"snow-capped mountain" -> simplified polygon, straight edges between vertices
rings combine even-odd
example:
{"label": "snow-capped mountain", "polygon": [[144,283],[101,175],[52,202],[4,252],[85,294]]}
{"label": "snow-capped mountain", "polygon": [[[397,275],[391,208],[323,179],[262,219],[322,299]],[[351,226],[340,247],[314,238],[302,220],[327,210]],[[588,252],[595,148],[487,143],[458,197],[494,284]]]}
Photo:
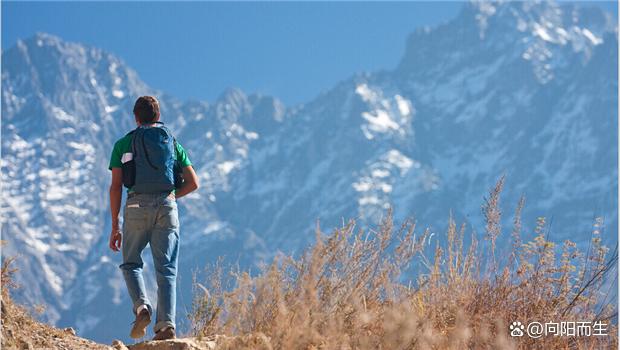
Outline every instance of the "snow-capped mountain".
{"label": "snow-capped mountain", "polygon": [[[182,232],[178,306],[180,319],[191,304],[192,271],[223,256],[250,267],[278,252],[295,252],[313,240],[312,230],[318,218],[325,230],[355,216],[371,225],[392,205],[398,218],[413,215],[422,223],[441,233],[449,213],[476,226],[481,221],[480,208],[484,194],[503,173],[508,177],[502,199],[509,216],[522,193],[527,199],[523,221],[532,224],[538,215],[552,218],[551,240],[588,240],[593,216],[604,216],[609,238],[615,242],[617,222],[617,93],[618,33],[616,20],[598,8],[583,8],[568,4],[515,2],[501,3],[475,2],[464,5],[458,17],[435,28],[420,28],[410,35],[402,61],[393,69],[351,77],[303,105],[286,107],[277,98],[228,89],[215,102],[181,101],[145,85],[131,68],[109,53],[42,33],[21,42],[2,54],[2,239],[8,240],[4,255],[20,255],[20,299],[48,305],[44,316],[48,321],[76,327],[81,335],[105,342],[121,337],[132,316],[119,268],[120,256],[109,251],[107,244],[110,226],[107,195],[109,183],[108,159],[114,141],[135,126],[130,112],[136,97],[147,93],[160,97],[163,120],[172,126],[179,141],[188,150],[203,185],[198,192],[180,200]],[[151,274],[147,252],[145,274]]]}

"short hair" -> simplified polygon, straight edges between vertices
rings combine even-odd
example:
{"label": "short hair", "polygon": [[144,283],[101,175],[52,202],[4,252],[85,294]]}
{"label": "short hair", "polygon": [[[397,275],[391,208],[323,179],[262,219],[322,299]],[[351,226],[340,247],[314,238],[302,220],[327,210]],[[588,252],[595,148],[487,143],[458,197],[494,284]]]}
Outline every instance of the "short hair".
{"label": "short hair", "polygon": [[133,110],[134,114],[141,123],[148,123],[156,121],[160,115],[160,109],[159,104],[156,98],[152,96],[140,96],[136,101]]}

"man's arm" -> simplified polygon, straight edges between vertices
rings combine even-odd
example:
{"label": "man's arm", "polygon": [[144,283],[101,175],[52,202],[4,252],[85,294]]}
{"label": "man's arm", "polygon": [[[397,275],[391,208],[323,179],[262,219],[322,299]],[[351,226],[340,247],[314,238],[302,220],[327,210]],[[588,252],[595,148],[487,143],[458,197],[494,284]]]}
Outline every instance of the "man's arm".
{"label": "man's arm", "polygon": [[192,166],[183,167],[183,174],[184,182],[182,187],[176,190],[175,194],[176,198],[182,197],[194,191],[199,188],[199,181],[197,176]]}
{"label": "man's arm", "polygon": [[109,243],[109,247],[114,251],[119,251],[121,246],[121,232],[119,222],[119,217],[122,195],[122,168],[112,168],[112,181],[109,189],[110,201],[110,208],[112,219],[112,226]]}

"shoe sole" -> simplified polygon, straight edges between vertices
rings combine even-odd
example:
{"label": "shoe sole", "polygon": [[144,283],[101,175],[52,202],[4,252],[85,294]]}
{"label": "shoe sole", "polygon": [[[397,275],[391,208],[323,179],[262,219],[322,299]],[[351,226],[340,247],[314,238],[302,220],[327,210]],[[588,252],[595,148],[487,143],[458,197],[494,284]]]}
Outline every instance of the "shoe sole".
{"label": "shoe sole", "polygon": [[147,326],[151,323],[150,315],[148,315],[148,316],[141,319],[136,320],[136,323],[134,324],[130,333],[130,337],[136,339],[143,338],[146,334],[146,330]]}
{"label": "shoe sole", "polygon": [[168,340],[172,339],[176,339],[176,335],[175,332],[171,332],[169,333],[166,331],[161,331],[167,333],[161,334],[156,333],[155,337],[152,339],[155,341]]}

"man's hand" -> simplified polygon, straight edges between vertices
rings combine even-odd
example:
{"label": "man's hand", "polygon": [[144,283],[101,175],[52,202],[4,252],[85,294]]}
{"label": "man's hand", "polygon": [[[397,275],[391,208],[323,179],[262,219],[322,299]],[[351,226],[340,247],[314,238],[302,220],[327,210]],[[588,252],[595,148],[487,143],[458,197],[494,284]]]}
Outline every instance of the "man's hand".
{"label": "man's hand", "polygon": [[109,242],[109,246],[112,251],[117,252],[120,250],[122,242],[122,235],[120,229],[116,228],[113,228],[111,232]]}

